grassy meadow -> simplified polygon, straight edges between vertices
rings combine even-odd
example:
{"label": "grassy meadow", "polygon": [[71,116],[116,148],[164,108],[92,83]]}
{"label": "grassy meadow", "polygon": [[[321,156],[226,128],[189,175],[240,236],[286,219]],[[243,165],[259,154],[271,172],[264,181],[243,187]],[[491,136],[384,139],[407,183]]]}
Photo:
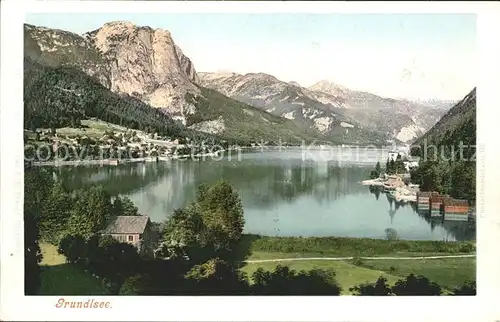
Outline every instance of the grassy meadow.
{"label": "grassy meadow", "polygon": [[57,253],[57,247],[46,243],[40,243],[43,258],[40,264],[41,268],[41,285],[39,295],[106,295],[106,289],[102,286],[98,280],[77,266],[66,263],[65,257]]}

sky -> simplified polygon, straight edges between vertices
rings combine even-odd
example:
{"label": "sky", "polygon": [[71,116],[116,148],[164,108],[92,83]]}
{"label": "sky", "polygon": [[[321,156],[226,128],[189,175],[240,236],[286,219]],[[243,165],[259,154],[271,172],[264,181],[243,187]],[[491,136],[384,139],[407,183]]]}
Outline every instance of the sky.
{"label": "sky", "polygon": [[96,29],[110,21],[129,21],[137,25],[170,30],[175,42],[192,61],[197,72],[232,72],[241,73],[260,72],[270,74],[284,81],[294,81],[307,88],[320,80],[327,80],[352,89],[366,91],[383,96],[396,98],[458,100],[463,98],[476,84],[476,14],[302,14],[298,13],[262,14],[208,13],[142,14],[67,14],[39,13],[27,15],[26,22],[31,24],[70,31],[81,34]]}

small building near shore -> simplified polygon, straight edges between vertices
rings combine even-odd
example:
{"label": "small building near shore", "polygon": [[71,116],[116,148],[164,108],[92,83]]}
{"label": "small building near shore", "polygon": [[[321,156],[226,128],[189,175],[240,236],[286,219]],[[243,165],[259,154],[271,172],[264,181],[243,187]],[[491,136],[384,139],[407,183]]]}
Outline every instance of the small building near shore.
{"label": "small building near shore", "polygon": [[419,164],[418,161],[410,160],[408,160],[403,162],[405,167],[406,171],[410,171],[413,168],[418,167]]}
{"label": "small building near shore", "polygon": [[397,157],[399,154],[399,152],[395,150],[390,150],[388,156],[390,161],[391,160],[396,161]]}
{"label": "small building near shore", "polygon": [[392,175],[388,177],[388,178],[384,184],[383,186],[386,191],[396,190],[396,188],[400,188],[405,186],[405,184],[403,180],[400,176]]}
{"label": "small building near shore", "polygon": [[136,247],[140,254],[148,254],[152,251],[151,246],[152,241],[151,238],[151,222],[148,216],[138,215],[140,216],[117,216],[102,233],[102,235],[108,235],[120,242],[124,243],[128,243]]}
{"label": "small building near shore", "polygon": [[429,213],[431,217],[441,217],[443,216],[443,212],[442,208],[444,200],[451,198],[449,195],[444,195],[434,194],[436,195],[431,195],[429,199]]}
{"label": "small building near shore", "polygon": [[442,208],[444,216],[444,220],[457,221],[468,221],[470,208],[467,200],[461,200],[450,198],[446,198],[443,202]]}
{"label": "small building near shore", "polygon": [[417,202],[418,210],[422,212],[428,212],[430,209],[430,201],[431,197],[436,196],[440,195],[439,194],[438,192],[432,192],[424,191],[422,192],[418,192],[417,195]]}

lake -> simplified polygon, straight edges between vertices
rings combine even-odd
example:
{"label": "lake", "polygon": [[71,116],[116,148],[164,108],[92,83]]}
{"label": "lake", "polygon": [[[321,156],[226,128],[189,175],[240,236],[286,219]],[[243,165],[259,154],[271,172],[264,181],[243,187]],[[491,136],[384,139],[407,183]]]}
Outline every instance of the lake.
{"label": "lake", "polygon": [[139,164],[125,164],[117,166],[95,166],[61,167],[56,170],[67,187],[73,189],[100,183],[110,194],[127,196],[136,204],[141,214],[149,215],[152,221],[163,222],[175,208],[180,208],[194,200],[197,186],[203,183],[213,183],[223,178],[236,188],[242,200],[246,222],[245,233],[273,236],[330,236],[386,238],[385,229],[394,228],[401,239],[414,240],[475,240],[475,225],[462,222],[447,222],[435,221],[418,214],[411,204],[398,205],[382,193],[360,184],[362,180],[367,179],[377,160],[384,168],[388,150],[383,150],[372,153],[347,153],[346,149],[331,151],[309,151],[305,153],[298,149],[288,149],[284,151],[267,151],[225,156],[219,160],[208,158],[204,161],[184,160]]}

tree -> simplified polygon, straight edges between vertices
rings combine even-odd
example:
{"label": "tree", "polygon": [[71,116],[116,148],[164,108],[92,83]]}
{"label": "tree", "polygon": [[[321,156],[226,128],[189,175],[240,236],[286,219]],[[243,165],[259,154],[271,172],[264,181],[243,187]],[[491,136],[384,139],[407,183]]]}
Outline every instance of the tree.
{"label": "tree", "polygon": [[68,221],[68,233],[75,235],[80,235],[86,239],[99,232],[106,227],[110,219],[112,211],[112,205],[110,197],[101,186],[95,186],[85,190],[81,190],[76,192],[74,197],[73,206],[70,212],[70,217]]}
{"label": "tree", "polygon": [[217,258],[209,260],[205,263],[193,266],[191,270],[186,273],[185,278],[188,283],[188,289],[197,294],[209,294],[213,295],[218,294],[244,294],[248,292],[248,286],[245,279],[245,276],[227,262]]}
{"label": "tree", "polygon": [[387,228],[385,229],[386,239],[390,241],[398,240],[399,238],[399,237],[396,230],[392,228]]}
{"label": "tree", "polygon": [[398,155],[395,162],[394,163],[394,172],[397,173],[405,173],[406,171],[406,167],[405,169],[404,163],[400,154],[398,154]]}
{"label": "tree", "polygon": [[380,296],[391,295],[391,289],[387,283],[387,279],[381,276],[380,276],[375,283],[371,283],[361,284],[356,286],[349,289],[353,294],[358,295]]}
{"label": "tree", "polygon": [[207,189],[204,186],[198,193],[197,205],[201,211],[204,224],[208,227],[220,226],[227,235],[228,241],[233,242],[239,240],[243,231],[244,221],[242,204],[237,192],[228,183],[221,181]]}
{"label": "tree", "polygon": [[201,215],[194,206],[189,206],[184,209],[176,209],[170,218],[166,222],[163,235],[163,256],[167,256],[169,258],[186,256],[191,259],[205,258],[201,254],[206,245],[206,244],[202,238],[202,233],[205,228]]}
{"label": "tree", "polygon": [[54,182],[50,169],[36,168],[25,168],[24,177],[24,209],[36,216],[40,214],[41,207],[46,200],[49,194],[50,194],[51,188]]}
{"label": "tree", "polygon": [[40,220],[40,232],[42,239],[43,239],[55,245],[58,245],[62,235],[65,233],[69,216],[69,211],[71,204],[71,200],[70,195],[66,192],[61,183],[58,182],[53,185],[50,192],[44,202],[42,208],[43,209]]}
{"label": "tree", "polygon": [[87,252],[87,245],[85,240],[82,236],[78,235],[67,235],[61,239],[58,249],[58,252],[66,257],[67,262],[72,263],[79,263],[83,262],[86,258],[88,253]]}
{"label": "tree", "polygon": [[379,161],[378,160],[375,167],[375,171],[380,174],[381,172],[381,166]]}
{"label": "tree", "polygon": [[102,249],[100,258],[97,262],[98,266],[96,270],[100,276],[105,278],[109,283],[110,289],[113,293],[118,292],[125,279],[135,274],[139,268],[140,258],[136,248],[134,246],[127,243],[114,243],[106,246]]}
{"label": "tree", "polygon": [[396,295],[441,295],[441,287],[435,283],[429,281],[426,277],[422,276],[415,276],[414,274],[410,274],[404,279],[398,280],[392,288],[392,292]]}
{"label": "tree", "polygon": [[395,174],[397,169],[396,168],[396,164],[394,160],[392,158],[390,161],[390,169],[389,174]]}
{"label": "tree", "polygon": [[130,198],[117,196],[114,201],[113,204],[113,214],[117,216],[139,216],[138,209],[134,204]]}
{"label": "tree", "polygon": [[422,181],[420,184],[420,189],[423,191],[441,191],[441,180],[440,176],[439,169],[436,163],[431,161],[427,161],[420,165],[422,167],[421,171],[421,175]]}
{"label": "tree", "polygon": [[419,167],[414,167],[410,169],[410,177],[412,182],[421,185],[423,181],[422,168],[422,162]]}
{"label": "tree", "polygon": [[108,235],[101,236],[97,235],[98,237],[98,247],[103,248],[104,248],[109,245],[119,243],[116,239]]}
{"label": "tree", "polygon": [[278,265],[273,272],[267,271],[261,268],[257,269],[252,275],[253,284],[252,287],[252,293],[259,295],[339,295],[341,290],[335,279],[335,272],[331,270],[322,270],[314,269],[307,272],[303,270],[299,272],[292,270],[286,266]]}
{"label": "tree", "polygon": [[148,295],[148,290],[150,281],[145,275],[136,274],[136,275],[126,278],[124,282],[121,286],[119,290],[119,295]]}
{"label": "tree", "polygon": [[476,295],[476,282],[474,281],[466,281],[465,284],[458,288],[455,288],[453,292],[453,295]]}
{"label": "tree", "polygon": [[370,173],[370,179],[375,179],[379,177],[380,175],[380,173],[375,170],[372,170]]}
{"label": "tree", "polygon": [[476,200],[476,187],[475,162],[467,161],[456,161],[451,172],[451,195],[456,198],[460,199],[464,199],[473,201]]}
{"label": "tree", "polygon": [[24,250],[25,290],[25,295],[36,295],[40,286],[40,269],[39,264],[42,258],[41,251],[39,245],[39,235],[36,216],[29,210],[25,209],[24,214]]}

